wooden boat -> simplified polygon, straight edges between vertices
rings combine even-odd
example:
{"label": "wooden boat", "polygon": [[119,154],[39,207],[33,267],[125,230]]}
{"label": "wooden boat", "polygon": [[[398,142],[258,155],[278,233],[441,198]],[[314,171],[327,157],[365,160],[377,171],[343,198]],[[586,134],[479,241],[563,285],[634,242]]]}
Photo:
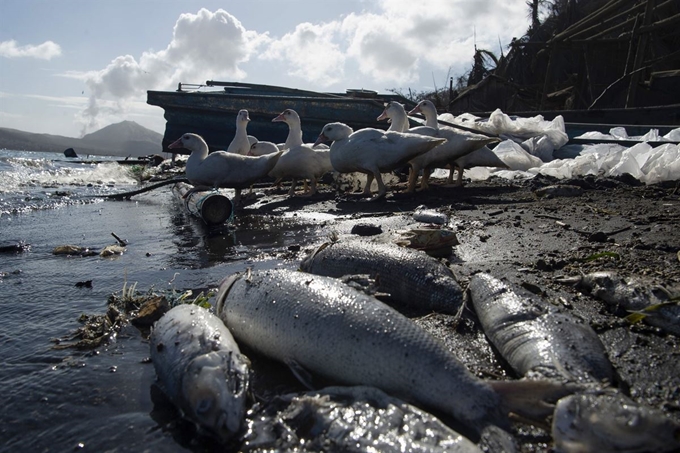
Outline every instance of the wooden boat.
{"label": "wooden boat", "polygon": [[[387,128],[387,124],[376,120],[384,108],[384,102],[396,100],[411,108],[416,104],[401,96],[393,94],[379,94],[373,91],[358,89],[349,89],[345,94],[316,92],[283,87],[235,82],[207,81],[205,85],[179,84],[177,91],[147,91],[147,104],[161,106],[165,111],[166,128],[163,140],[163,152],[170,152],[167,146],[186,132],[198,133],[205,139],[211,150],[226,149],[235,134],[236,113],[241,109],[248,109],[250,120],[246,131],[259,139],[279,143],[284,142],[288,133],[287,124],[280,122],[273,123],[272,119],[288,108],[295,109],[302,119],[303,141],[314,142],[325,124],[338,121],[345,123],[356,129],[368,127]],[[221,86],[221,90],[205,90]]]}

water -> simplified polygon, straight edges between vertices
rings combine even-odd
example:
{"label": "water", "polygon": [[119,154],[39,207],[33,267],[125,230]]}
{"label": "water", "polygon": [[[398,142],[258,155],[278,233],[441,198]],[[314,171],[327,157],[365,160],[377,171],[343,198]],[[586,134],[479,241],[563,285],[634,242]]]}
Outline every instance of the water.
{"label": "water", "polygon": [[[108,296],[135,282],[139,291],[202,290],[214,287],[225,275],[251,267],[291,266],[295,265],[270,256],[296,242],[295,224],[284,219],[276,227],[258,219],[239,219],[240,224],[209,231],[186,213],[174,199],[168,186],[135,197],[130,201],[111,201],[100,197],[105,194],[139,188],[125,167],[114,162],[94,164],[73,163],[56,154],[0,150],[0,245],[22,241],[29,246],[23,253],[0,253],[0,373],[0,385],[3,389],[3,410],[0,416],[0,451],[14,451],[22,447],[34,451],[142,451],[177,451],[191,446],[162,428],[174,414],[158,407],[158,401],[152,401],[153,365],[144,362],[149,355],[148,343],[134,326],[123,329],[112,344],[88,351],[53,348],[55,339],[65,337],[80,327],[80,314],[106,314]],[[51,252],[56,246],[70,244],[98,249],[116,243],[111,232],[130,242],[124,255],[109,258],[57,256]],[[92,280],[92,288],[75,287],[77,282]],[[254,247],[269,259],[252,259]]]}

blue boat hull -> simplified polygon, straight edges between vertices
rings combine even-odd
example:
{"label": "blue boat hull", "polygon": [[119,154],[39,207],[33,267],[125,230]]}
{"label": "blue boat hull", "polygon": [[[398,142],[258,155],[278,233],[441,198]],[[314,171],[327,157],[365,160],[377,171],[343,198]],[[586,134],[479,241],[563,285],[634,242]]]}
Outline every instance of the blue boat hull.
{"label": "blue boat hull", "polygon": [[287,108],[294,109],[301,117],[304,142],[314,142],[325,124],[338,121],[348,124],[356,130],[365,127],[387,128],[389,124],[375,120],[384,109],[384,103],[391,100],[397,100],[405,104],[409,108],[415,105],[401,96],[393,95],[375,95],[369,98],[305,92],[297,92],[293,90],[279,92],[263,90],[225,88],[223,91],[147,91],[147,104],[160,106],[165,110],[166,128],[163,141],[163,152],[170,152],[167,146],[185,133],[189,132],[201,135],[207,142],[211,150],[226,149],[235,135],[237,112],[241,109],[247,109],[251,120],[248,124],[247,132],[262,141],[284,142],[288,133],[288,126],[282,122],[272,122],[273,118]]}

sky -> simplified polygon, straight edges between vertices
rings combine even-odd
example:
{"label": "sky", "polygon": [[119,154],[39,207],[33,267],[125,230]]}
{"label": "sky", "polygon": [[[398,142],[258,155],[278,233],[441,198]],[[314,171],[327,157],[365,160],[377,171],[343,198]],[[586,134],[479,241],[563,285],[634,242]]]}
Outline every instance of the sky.
{"label": "sky", "polygon": [[146,104],[146,90],[175,90],[179,82],[200,84],[210,80],[269,84],[322,92],[338,92],[359,88],[385,93],[391,90],[420,92],[448,86],[449,76],[457,77],[470,69],[475,46],[501,54],[513,37],[522,37],[530,24],[525,0],[109,0],[0,0],[0,126],[32,132],[77,137],[127,119],[163,134],[165,127],[162,108]]}

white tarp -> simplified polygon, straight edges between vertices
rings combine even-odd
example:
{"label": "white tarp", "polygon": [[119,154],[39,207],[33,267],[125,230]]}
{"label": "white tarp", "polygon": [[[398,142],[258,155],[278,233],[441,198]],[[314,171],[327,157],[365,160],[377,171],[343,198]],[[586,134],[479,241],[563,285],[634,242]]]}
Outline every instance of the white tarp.
{"label": "white tarp", "polygon": [[[439,116],[440,120],[462,125],[498,135],[505,139],[494,148],[494,152],[509,166],[511,170],[503,170],[478,167],[466,170],[465,176],[473,180],[483,180],[493,175],[511,179],[521,177],[526,178],[541,174],[564,178],[586,175],[616,176],[627,173],[648,184],[680,179],[680,145],[669,143],[653,147],[646,142],[680,141],[680,127],[661,137],[657,129],[653,129],[642,136],[629,136],[624,127],[611,128],[609,135],[594,131],[583,134],[578,138],[632,140],[641,142],[629,148],[617,144],[565,145],[568,140],[563,119],[560,115],[552,121],[545,121],[541,115],[529,118],[512,118],[496,109],[486,121],[466,113],[456,117],[447,113]],[[572,158],[556,159],[563,156]]]}

